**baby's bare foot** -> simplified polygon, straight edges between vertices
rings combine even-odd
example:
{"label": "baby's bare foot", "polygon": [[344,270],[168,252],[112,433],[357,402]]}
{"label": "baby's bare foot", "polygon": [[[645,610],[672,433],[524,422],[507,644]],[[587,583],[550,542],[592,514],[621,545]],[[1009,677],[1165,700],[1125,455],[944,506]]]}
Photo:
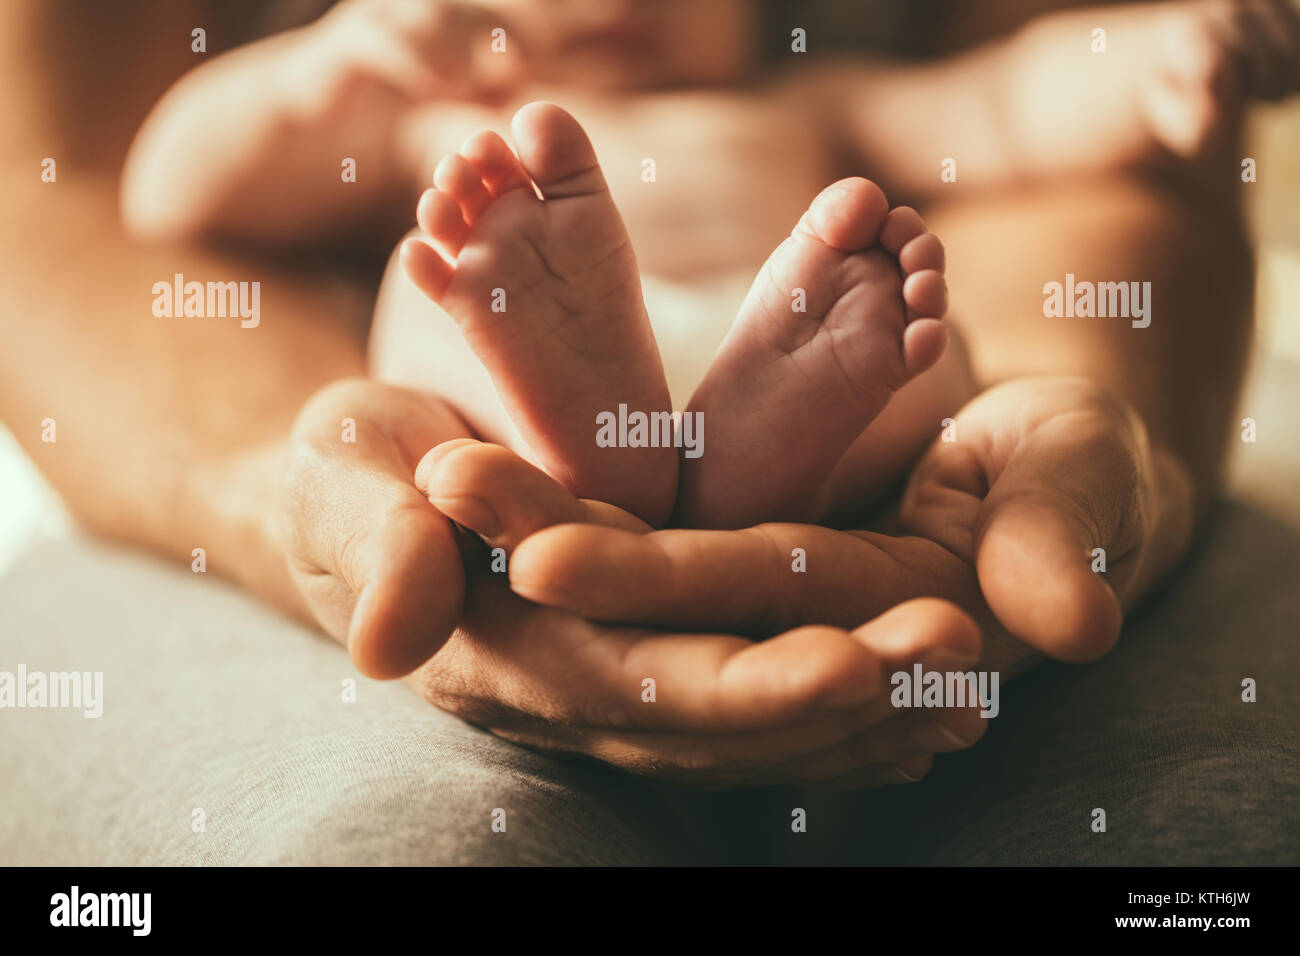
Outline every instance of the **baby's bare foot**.
{"label": "baby's bare foot", "polygon": [[554,104],[533,103],[518,111],[512,123],[518,157],[495,132],[479,132],[437,167],[434,186],[420,200],[416,218],[434,245],[412,238],[401,248],[402,264],[413,281],[455,319],[471,348],[487,369],[512,420],[547,472],[579,496],[611,502],[657,525],[670,514],[676,486],[677,451],[670,447],[597,447],[598,415],[626,406],[630,411],[665,412],[672,410],[662,365],[643,303],[635,257],[588,138],[574,118]]}
{"label": "baby's bare foot", "polygon": [[708,373],[692,398],[689,412],[701,412],[708,437],[702,457],[683,460],[675,523],[700,527],[735,528],[773,520],[807,520],[819,499],[818,491],[834,465],[903,384],[938,360],[947,337],[940,319],[946,310],[942,246],[913,210],[903,207],[891,211],[880,189],[863,178],[842,180],[824,190],[763,267]]}

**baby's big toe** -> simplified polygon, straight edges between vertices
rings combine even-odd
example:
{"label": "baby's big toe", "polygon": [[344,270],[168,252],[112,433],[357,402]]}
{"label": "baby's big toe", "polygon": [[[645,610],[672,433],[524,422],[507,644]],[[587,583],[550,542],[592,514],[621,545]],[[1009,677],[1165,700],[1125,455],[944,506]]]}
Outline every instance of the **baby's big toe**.
{"label": "baby's big toe", "polygon": [[546,102],[535,102],[522,107],[512,119],[512,130],[522,165],[547,200],[605,192],[606,184],[593,147],[585,131],[573,116],[555,104]]}
{"label": "baby's big toe", "polygon": [[854,252],[866,249],[877,241],[889,210],[887,199],[877,185],[861,176],[841,180],[824,189],[813,201],[808,210],[800,220],[797,229],[840,251]]}

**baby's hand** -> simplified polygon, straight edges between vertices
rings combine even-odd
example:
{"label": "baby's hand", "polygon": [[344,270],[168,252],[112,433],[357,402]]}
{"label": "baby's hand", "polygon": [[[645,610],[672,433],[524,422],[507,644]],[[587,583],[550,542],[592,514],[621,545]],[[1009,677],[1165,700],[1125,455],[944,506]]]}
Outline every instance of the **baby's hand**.
{"label": "baby's hand", "polygon": [[345,0],[309,29],[314,32],[310,46],[316,70],[323,70],[326,80],[339,84],[334,91],[343,95],[378,83],[414,103],[438,100],[497,102],[520,84],[524,62],[515,34],[494,14],[477,5],[449,0]]}

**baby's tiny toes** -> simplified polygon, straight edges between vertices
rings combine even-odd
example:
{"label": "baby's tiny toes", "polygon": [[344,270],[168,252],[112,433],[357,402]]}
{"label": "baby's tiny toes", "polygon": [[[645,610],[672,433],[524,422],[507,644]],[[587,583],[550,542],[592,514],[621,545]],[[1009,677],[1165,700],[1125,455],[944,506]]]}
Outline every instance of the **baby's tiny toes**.
{"label": "baby's tiny toes", "polygon": [[907,306],[919,316],[941,318],[947,311],[947,290],[946,283],[941,273],[932,268],[909,274],[903,285],[903,298]]}
{"label": "baby's tiny toes", "polygon": [[903,246],[898,255],[900,265],[905,275],[909,275],[926,270],[944,271],[946,263],[945,251],[941,241],[935,234],[927,232],[909,241]]}

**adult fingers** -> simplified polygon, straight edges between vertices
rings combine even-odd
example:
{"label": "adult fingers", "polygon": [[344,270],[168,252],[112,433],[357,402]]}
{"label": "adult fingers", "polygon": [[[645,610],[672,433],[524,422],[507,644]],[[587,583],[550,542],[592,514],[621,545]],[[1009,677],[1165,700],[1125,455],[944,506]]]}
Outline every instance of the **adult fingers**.
{"label": "adult fingers", "polygon": [[1190,484],[1180,484],[1173,458],[1152,455],[1143,424],[1131,411],[1088,384],[1072,380],[1013,382],[986,392],[957,416],[957,441],[936,443],[916,468],[899,511],[904,529],[933,537],[975,566],[983,595],[996,618],[1011,633],[1051,656],[1070,661],[1092,660],[1109,650],[1118,637],[1125,605],[1184,548],[1191,525]]}
{"label": "adult fingers", "polygon": [[465,431],[458,418],[444,407],[416,393],[365,382],[341,382],[324,389],[306,404],[293,428],[281,520],[292,572],[314,615],[326,631],[345,642],[359,671],[376,678],[395,678],[416,669],[444,643],[459,618],[465,588],[460,553],[452,525],[433,509],[413,485],[413,449]]}
{"label": "adult fingers", "polygon": [[501,547],[510,553],[523,538],[551,525],[574,522],[598,524],[636,532],[649,532],[650,526],[629,513],[603,502],[578,498],[539,469],[504,447],[465,438],[442,443],[428,452],[416,467],[416,482],[439,512],[480,535],[491,547]]}
{"label": "adult fingers", "polygon": [[[948,602],[925,598],[899,606],[888,614],[855,630],[855,636],[880,656],[894,685],[894,675],[903,675],[914,683],[916,664],[923,674],[941,673],[945,687],[960,695],[940,706],[914,709],[914,696],[892,692],[888,700],[893,718],[875,728],[870,726],[824,750],[791,763],[786,769],[808,781],[838,780],[838,786],[857,786],[852,775],[861,768],[971,747],[982,737],[997,709],[996,693],[1000,684],[991,673],[978,674],[971,669],[981,655],[982,641],[974,621]],[[890,627],[878,626],[889,618]]]}
{"label": "adult fingers", "polygon": [[[979,656],[979,637],[970,619],[942,601],[924,600],[900,606],[849,635],[828,628],[803,628],[753,648],[787,646],[768,656],[752,653],[744,683],[766,696],[745,725],[723,734],[717,718],[729,709],[725,698],[677,700],[680,684],[655,682],[653,700],[640,699],[640,715],[623,720],[654,729],[604,729],[570,725],[558,738],[554,730],[525,721],[492,728],[506,737],[531,745],[582,752],[631,771],[710,787],[817,781],[841,776],[874,763],[904,763],[974,743],[982,731],[979,720],[963,709],[904,713],[892,705],[886,682],[874,677],[875,668],[900,669],[919,662],[926,671],[968,666]],[[792,710],[779,703],[781,721],[752,719],[775,700],[762,689],[771,679],[757,676],[766,670],[774,675],[818,653],[816,645],[847,638],[860,644],[858,688],[846,679],[837,695],[795,693],[822,706]],[[682,707],[696,709],[716,705],[719,710],[705,713],[708,723],[691,722],[697,732],[664,732],[658,727],[665,722],[680,724]],[[809,685],[796,679],[783,684],[789,689]],[[731,666],[743,666],[738,657]]]}
{"label": "adult fingers", "polygon": [[844,532],[811,525],[769,524],[739,531],[666,530],[644,535],[586,525],[558,525],[535,534],[517,546],[509,573],[514,591],[538,603],[564,608],[595,620],[632,621],[683,629],[717,629],[763,635],[810,622],[851,628],[912,597],[954,593],[969,575],[955,558],[930,541],[918,538],[897,539],[865,532]]}

